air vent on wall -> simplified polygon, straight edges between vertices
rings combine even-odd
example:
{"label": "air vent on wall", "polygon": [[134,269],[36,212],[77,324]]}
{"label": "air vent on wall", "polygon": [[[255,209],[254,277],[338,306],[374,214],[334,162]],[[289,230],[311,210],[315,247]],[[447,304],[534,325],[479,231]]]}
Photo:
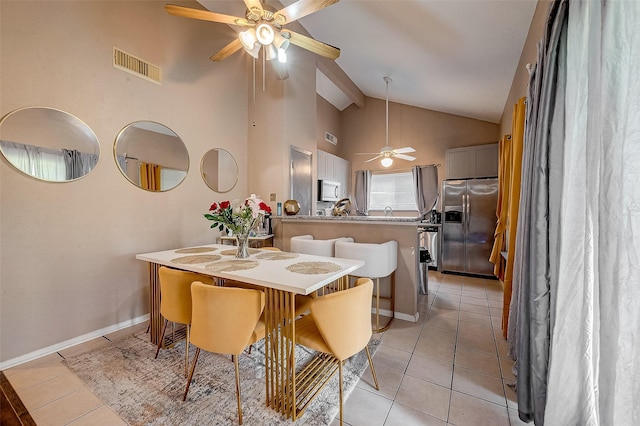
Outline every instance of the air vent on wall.
{"label": "air vent on wall", "polygon": [[161,68],[125,52],[115,47],[113,49],[113,66],[117,68],[135,75],[144,79],[162,85],[162,72]]}
{"label": "air vent on wall", "polygon": [[337,137],[334,135],[328,132],[325,132],[325,141],[332,143],[333,145],[337,145]]}

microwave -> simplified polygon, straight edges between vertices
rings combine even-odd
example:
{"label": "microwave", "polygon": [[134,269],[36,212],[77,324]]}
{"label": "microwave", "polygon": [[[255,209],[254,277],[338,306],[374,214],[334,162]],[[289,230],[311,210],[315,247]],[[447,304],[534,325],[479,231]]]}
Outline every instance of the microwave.
{"label": "microwave", "polygon": [[341,183],[327,180],[318,180],[318,201],[338,201],[341,196]]}

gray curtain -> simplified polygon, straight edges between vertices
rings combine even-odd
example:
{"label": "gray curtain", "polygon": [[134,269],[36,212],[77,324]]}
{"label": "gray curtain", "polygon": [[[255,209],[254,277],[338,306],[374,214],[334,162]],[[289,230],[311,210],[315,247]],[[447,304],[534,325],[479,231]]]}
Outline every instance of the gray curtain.
{"label": "gray curtain", "polygon": [[355,180],[355,204],[356,210],[360,215],[369,216],[369,202],[371,183],[371,170],[359,170],[355,172],[356,179]]}
{"label": "gray curtain", "polygon": [[414,166],[412,169],[413,178],[415,189],[415,194],[416,204],[418,208],[419,214],[422,217],[431,211],[436,205],[438,198],[438,174],[436,165],[428,165],[426,166]]}
{"label": "gray curtain", "polygon": [[550,3],[547,26],[529,87],[520,201],[508,338],[511,353],[516,357],[518,407],[520,419],[540,425],[640,425],[640,313],[640,269],[638,265],[640,217],[640,190],[638,168],[640,157],[640,82],[637,71],[640,67],[640,25],[640,1],[575,1],[561,0]]}
{"label": "gray curtain", "polygon": [[567,21],[567,0],[550,4],[546,33],[538,46],[538,61],[532,70],[529,86],[522,167],[522,175],[512,294],[509,319],[508,338],[510,353],[516,360],[517,388],[519,417],[524,421],[534,420],[536,425],[543,425],[547,394],[547,380],[549,356],[551,317],[551,289],[557,285],[557,274],[551,271],[557,268],[555,264],[557,248],[550,234],[555,233],[557,206],[560,195],[560,176],[551,177],[549,162],[561,157],[562,144],[550,145],[550,139],[558,136],[564,114],[562,97],[564,82],[562,74],[557,69],[562,66],[562,52],[566,47],[566,41],[563,36]]}

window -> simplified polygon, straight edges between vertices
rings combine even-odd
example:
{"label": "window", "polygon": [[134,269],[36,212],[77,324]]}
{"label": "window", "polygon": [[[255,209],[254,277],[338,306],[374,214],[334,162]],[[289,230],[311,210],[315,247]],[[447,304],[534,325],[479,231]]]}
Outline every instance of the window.
{"label": "window", "polygon": [[384,210],[388,205],[395,211],[418,211],[415,199],[415,190],[413,180],[413,174],[409,171],[404,172],[382,173],[373,172],[371,178],[370,201],[369,210]]}

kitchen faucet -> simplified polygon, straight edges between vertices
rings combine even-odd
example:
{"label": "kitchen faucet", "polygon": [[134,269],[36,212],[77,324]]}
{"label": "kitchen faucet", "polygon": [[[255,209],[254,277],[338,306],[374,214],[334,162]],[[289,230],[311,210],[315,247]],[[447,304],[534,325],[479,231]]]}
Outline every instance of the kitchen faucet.
{"label": "kitchen faucet", "polygon": [[386,206],[384,210],[385,212],[385,217],[393,216],[392,215],[392,211],[393,211],[391,206]]}

